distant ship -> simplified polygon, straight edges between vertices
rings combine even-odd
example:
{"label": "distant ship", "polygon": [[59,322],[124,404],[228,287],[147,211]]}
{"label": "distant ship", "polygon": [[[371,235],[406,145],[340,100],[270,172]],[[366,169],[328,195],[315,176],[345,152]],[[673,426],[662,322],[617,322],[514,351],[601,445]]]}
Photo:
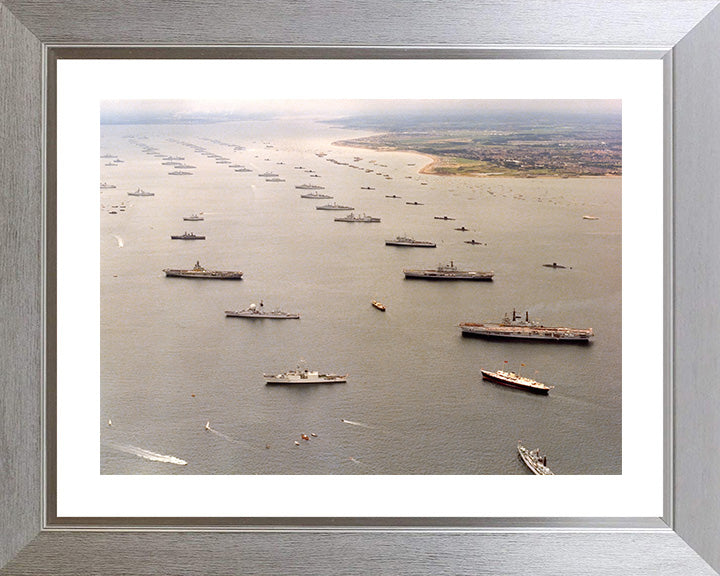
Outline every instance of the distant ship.
{"label": "distant ship", "polygon": [[362,187],[361,188],[361,189],[366,190],[375,190],[375,188],[368,186],[364,186]]}
{"label": "distant ship", "polygon": [[405,203],[408,205],[423,205],[423,203],[420,203],[416,201],[410,202],[409,201]]}
{"label": "distant ship", "polygon": [[192,214],[192,215],[184,217],[183,218],[184,221],[204,221],[204,217],[200,216],[196,214]]}
{"label": "distant ship", "polygon": [[198,260],[192,270],[172,269],[164,269],[163,271],[166,275],[166,277],[177,277],[190,278],[211,279],[236,280],[242,279],[243,272],[238,271],[218,271],[206,269],[200,265]]}
{"label": "distant ship", "polygon": [[558,264],[555,262],[551,263],[553,264],[543,264],[542,266],[544,267],[560,269],[564,269],[567,268],[566,266]]}
{"label": "distant ship", "polygon": [[381,222],[381,218],[368,216],[364,214],[355,216],[352,212],[347,216],[335,218],[334,217],[334,221],[339,222],[353,222],[372,223],[376,223]]}
{"label": "distant ship", "polygon": [[523,446],[519,441],[517,447],[519,455],[522,460],[535,475],[555,475],[547,466],[547,460],[546,456],[540,456],[539,449],[529,450]]}
{"label": "distant ship", "polygon": [[486,243],[482,243],[476,240],[473,239],[471,240],[464,241],[464,243],[472,245],[487,245]]}
{"label": "distant ship", "polygon": [[316,206],[316,210],[335,210],[339,211],[348,210],[352,211],[355,208],[348,206],[338,205],[337,202],[332,204],[328,204],[320,206]]}
{"label": "distant ship", "polygon": [[493,372],[485,370],[480,370],[484,380],[510,387],[525,390],[537,394],[542,394],[547,395],[554,386],[549,386],[526,377],[521,376],[513,372],[509,372],[500,370]]}
{"label": "distant ship", "polygon": [[319,185],[305,184],[301,184],[303,185],[296,185],[295,187],[296,189],[305,190],[319,190],[324,189],[324,187]]}
{"label": "distant ship", "polygon": [[236,172],[252,172],[252,169],[246,168],[247,167],[243,167],[235,169]]}
{"label": "distant ship", "polygon": [[585,215],[584,214],[583,219],[588,220],[597,220],[600,218],[593,216],[589,215]]}
{"label": "distant ship", "polygon": [[285,180],[281,178],[277,177],[272,177],[274,178],[266,178],[266,182],[285,182]]}
{"label": "distant ship", "polygon": [[168,172],[169,175],[192,175],[192,173],[190,172],[179,170],[175,170],[177,171]]}
{"label": "distant ship", "polygon": [[206,237],[203,235],[196,235],[193,233],[186,232],[181,235],[171,235],[171,239],[176,240],[174,239],[183,240],[205,240]]}
{"label": "distant ship", "polygon": [[492,281],[494,274],[492,271],[471,271],[459,270],[451,259],[450,264],[439,264],[437,268],[425,270],[415,269],[404,269],[403,272],[406,278],[411,279],[450,280]]}
{"label": "distant ship", "polygon": [[463,323],[459,325],[464,336],[475,336],[493,338],[506,338],[536,340],[546,340],[560,342],[589,342],[594,335],[592,328],[583,329],[560,327],[547,327],[535,322],[531,322],[526,311],[525,320],[513,310],[513,315],[512,319],[505,315],[501,323],[495,324],[471,323]]}
{"label": "distant ship", "polygon": [[301,194],[300,196],[301,198],[312,199],[331,199],[334,197],[330,195],[317,192],[309,192],[311,193]]}
{"label": "distant ship", "polygon": [[384,197],[389,198],[403,198],[400,196],[398,196],[394,194],[392,195],[387,195]]}
{"label": "distant ship", "polygon": [[154,193],[148,192],[145,191],[138,187],[136,191],[134,192],[128,192],[128,195],[132,196],[145,197],[154,196]]}
{"label": "distant ship", "polygon": [[246,309],[238,311],[232,311],[226,310],[225,313],[226,317],[232,317],[258,319],[299,319],[301,315],[294,313],[290,313],[277,309],[270,311],[264,310],[263,302],[261,301],[259,306],[253,303]]}
{"label": "distant ship", "polygon": [[295,370],[290,370],[284,373],[275,375],[271,374],[263,374],[267,384],[316,384],[339,383],[343,383],[347,382],[347,375],[342,376],[333,374],[326,374],[315,371],[310,371],[306,369],[300,369],[299,367]]}
{"label": "distant ship", "polygon": [[371,304],[372,306],[381,311],[386,311],[386,307],[381,303],[379,301],[373,300],[372,299]]}
{"label": "distant ship", "polygon": [[436,244],[432,242],[426,241],[419,241],[408,237],[398,236],[393,240],[386,240],[385,245],[393,246],[412,247],[418,247],[435,248]]}
{"label": "distant ship", "polygon": [[262,173],[258,174],[258,177],[277,177],[280,175],[272,172],[264,172],[266,173]]}
{"label": "distant ship", "polygon": [[448,216],[435,216],[434,219],[438,220],[453,221],[456,219]]}
{"label": "distant ship", "polygon": [[105,183],[107,182],[101,182],[100,185],[100,189],[115,189],[116,187],[117,186],[110,184]]}

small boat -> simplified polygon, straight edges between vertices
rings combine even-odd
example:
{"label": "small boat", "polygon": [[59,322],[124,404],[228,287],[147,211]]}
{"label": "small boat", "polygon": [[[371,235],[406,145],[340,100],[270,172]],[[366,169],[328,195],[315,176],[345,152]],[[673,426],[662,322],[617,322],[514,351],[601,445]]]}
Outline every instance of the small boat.
{"label": "small boat", "polygon": [[171,235],[171,239],[176,240],[204,240],[207,238],[203,235],[196,235],[193,233],[186,232],[181,235]]}
{"label": "small boat", "polygon": [[328,204],[320,206],[316,206],[316,210],[329,210],[344,211],[346,210],[351,211],[355,209],[349,206],[338,205],[336,202],[332,204]]}
{"label": "small boat", "polygon": [[371,304],[372,306],[381,311],[386,311],[386,307],[381,303],[379,301],[373,300],[372,299]]}
{"label": "small boat", "polygon": [[487,245],[486,243],[482,243],[473,239],[471,240],[464,241],[464,243],[472,245]]}
{"label": "small boat", "polygon": [[183,218],[184,221],[204,221],[204,217],[200,216],[196,214],[192,214],[192,215],[184,217]]}
{"label": "small boat", "polygon": [[439,220],[449,221],[453,221],[456,219],[448,216],[435,216],[434,219]]}
{"label": "small boat", "polygon": [[317,371],[311,371],[299,368],[278,374],[263,374],[267,384],[322,384],[343,383],[347,382],[347,375],[342,375],[320,373]]}
{"label": "small boat", "polygon": [[585,215],[584,214],[583,219],[588,220],[597,220],[600,218],[593,216],[589,215]]}
{"label": "small boat", "polygon": [[398,236],[393,240],[386,240],[384,245],[393,246],[410,247],[414,247],[435,248],[436,244],[432,242],[426,241],[419,241],[409,237]]}
{"label": "small boat", "polygon": [[511,372],[500,370],[493,372],[485,370],[481,370],[482,377],[485,380],[513,388],[525,390],[533,393],[547,395],[554,386],[548,386],[535,380],[521,376],[515,372]]}
{"label": "small boat", "polygon": [[154,196],[154,193],[151,192],[147,192],[138,187],[136,191],[134,192],[128,192],[127,194],[131,196],[141,197],[145,197]]}
{"label": "small boat", "polygon": [[519,441],[517,447],[519,456],[532,472],[536,475],[555,475],[547,466],[547,459],[545,455],[541,456],[539,449],[529,450],[522,445]]}
{"label": "small boat", "polygon": [[285,312],[279,309],[275,309],[269,312],[264,310],[264,305],[261,300],[259,306],[253,303],[246,309],[238,311],[232,311],[226,310],[225,313],[226,317],[248,318],[255,319],[300,319],[300,314]]}

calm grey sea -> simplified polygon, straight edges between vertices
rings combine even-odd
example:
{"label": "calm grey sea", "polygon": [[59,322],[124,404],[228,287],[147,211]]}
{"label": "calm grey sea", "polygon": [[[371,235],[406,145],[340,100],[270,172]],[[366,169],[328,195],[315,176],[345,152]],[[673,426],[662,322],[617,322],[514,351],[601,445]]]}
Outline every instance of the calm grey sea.
{"label": "calm grey sea", "polygon": [[[118,188],[101,190],[101,472],[105,474],[529,474],[516,452],[517,440],[541,449],[556,474],[619,474],[621,470],[621,180],[608,178],[556,179],[445,177],[418,174],[428,158],[412,153],[384,152],[333,146],[335,140],[364,134],[306,120],[179,125],[102,126],[101,154],[115,154],[125,162],[109,167],[101,157],[101,179]],[[597,335],[590,346],[491,341],[461,337],[459,322],[496,322],[515,308],[548,325],[592,327]],[[495,271],[495,281],[439,283],[404,280],[404,267],[431,268],[452,259],[459,268]],[[265,386],[262,374],[295,368],[302,360],[309,369],[350,374],[346,384],[307,386]],[[302,199],[296,184],[320,184],[336,201],[382,219],[382,223],[356,224],[333,222],[338,213],[314,210],[323,201]],[[507,367],[555,387],[547,398],[481,381],[480,370]],[[198,259],[207,268],[245,272],[239,283],[165,278],[163,268],[191,268]],[[224,310],[245,308],[263,299],[266,307],[301,313],[301,320],[253,321],[224,317]],[[138,143],[156,147],[160,153],[184,157],[193,176],[172,176],[162,159],[144,153]],[[201,145],[253,170],[240,173],[173,140]],[[437,242],[435,250],[385,247],[384,240],[399,235]],[[187,231],[208,236],[204,241],[175,241],[169,236]],[[156,195],[145,199],[126,195],[139,186]],[[257,174],[275,171],[285,182],[268,182]],[[203,212],[203,222],[183,222],[183,216]],[[372,298],[388,306],[385,314],[371,307]],[[572,268],[552,269],[541,266],[554,261]],[[240,151],[219,142],[245,146]],[[435,220],[447,214],[456,221]]]}

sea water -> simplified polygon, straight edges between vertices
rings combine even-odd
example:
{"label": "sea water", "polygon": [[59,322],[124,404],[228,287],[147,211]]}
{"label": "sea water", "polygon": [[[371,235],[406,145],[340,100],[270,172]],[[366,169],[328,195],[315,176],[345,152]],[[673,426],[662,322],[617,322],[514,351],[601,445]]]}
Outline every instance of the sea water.
{"label": "sea water", "polygon": [[[106,474],[528,474],[515,449],[519,441],[548,455],[548,466],[557,474],[619,474],[621,470],[621,184],[620,178],[527,178],[435,176],[419,173],[430,160],[420,154],[341,147],[332,142],[367,134],[308,120],[282,122],[260,121],[187,125],[103,125],[100,154],[114,154],[124,161],[113,167],[101,157],[101,179],[117,187],[99,193],[101,237],[101,473]],[[459,322],[495,322],[514,309],[546,324],[594,329],[592,345],[487,340],[461,337]],[[494,271],[493,282],[433,282],[404,279],[403,268],[432,268],[452,260],[461,269]],[[278,373],[297,367],[349,375],[346,384],[266,386],[262,373]],[[510,369],[555,387],[546,398],[482,381],[479,369]],[[163,268],[192,268],[197,260],[208,269],[243,271],[241,282],[165,278]],[[225,317],[224,312],[260,303],[302,315],[300,320],[248,320]],[[344,212],[317,211],[316,205],[335,201],[381,219],[381,223],[343,223],[332,220]],[[143,152],[140,144],[156,147],[161,154],[184,157],[192,176],[173,176],[161,158]],[[434,249],[388,247],[383,242],[402,234],[437,243]],[[196,144],[254,170],[241,173],[179,142]],[[300,184],[320,184],[333,200],[300,199]],[[206,241],[178,241],[169,237],[186,231],[206,235]],[[285,182],[268,182],[257,173],[276,172]],[[152,198],[127,196],[138,187],[155,194]],[[204,222],[183,222],[191,213],[202,213]],[[370,305],[374,298],[386,305],[384,314]],[[542,267],[555,261],[566,269]]]}

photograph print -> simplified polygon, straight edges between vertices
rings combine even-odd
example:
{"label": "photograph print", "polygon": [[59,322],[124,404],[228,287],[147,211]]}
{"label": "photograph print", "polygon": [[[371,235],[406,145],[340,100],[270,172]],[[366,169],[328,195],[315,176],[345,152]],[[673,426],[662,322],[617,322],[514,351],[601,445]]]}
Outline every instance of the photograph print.
{"label": "photograph print", "polygon": [[101,104],[99,166],[101,475],[617,475],[622,473],[622,100],[296,100],[104,100]]}

